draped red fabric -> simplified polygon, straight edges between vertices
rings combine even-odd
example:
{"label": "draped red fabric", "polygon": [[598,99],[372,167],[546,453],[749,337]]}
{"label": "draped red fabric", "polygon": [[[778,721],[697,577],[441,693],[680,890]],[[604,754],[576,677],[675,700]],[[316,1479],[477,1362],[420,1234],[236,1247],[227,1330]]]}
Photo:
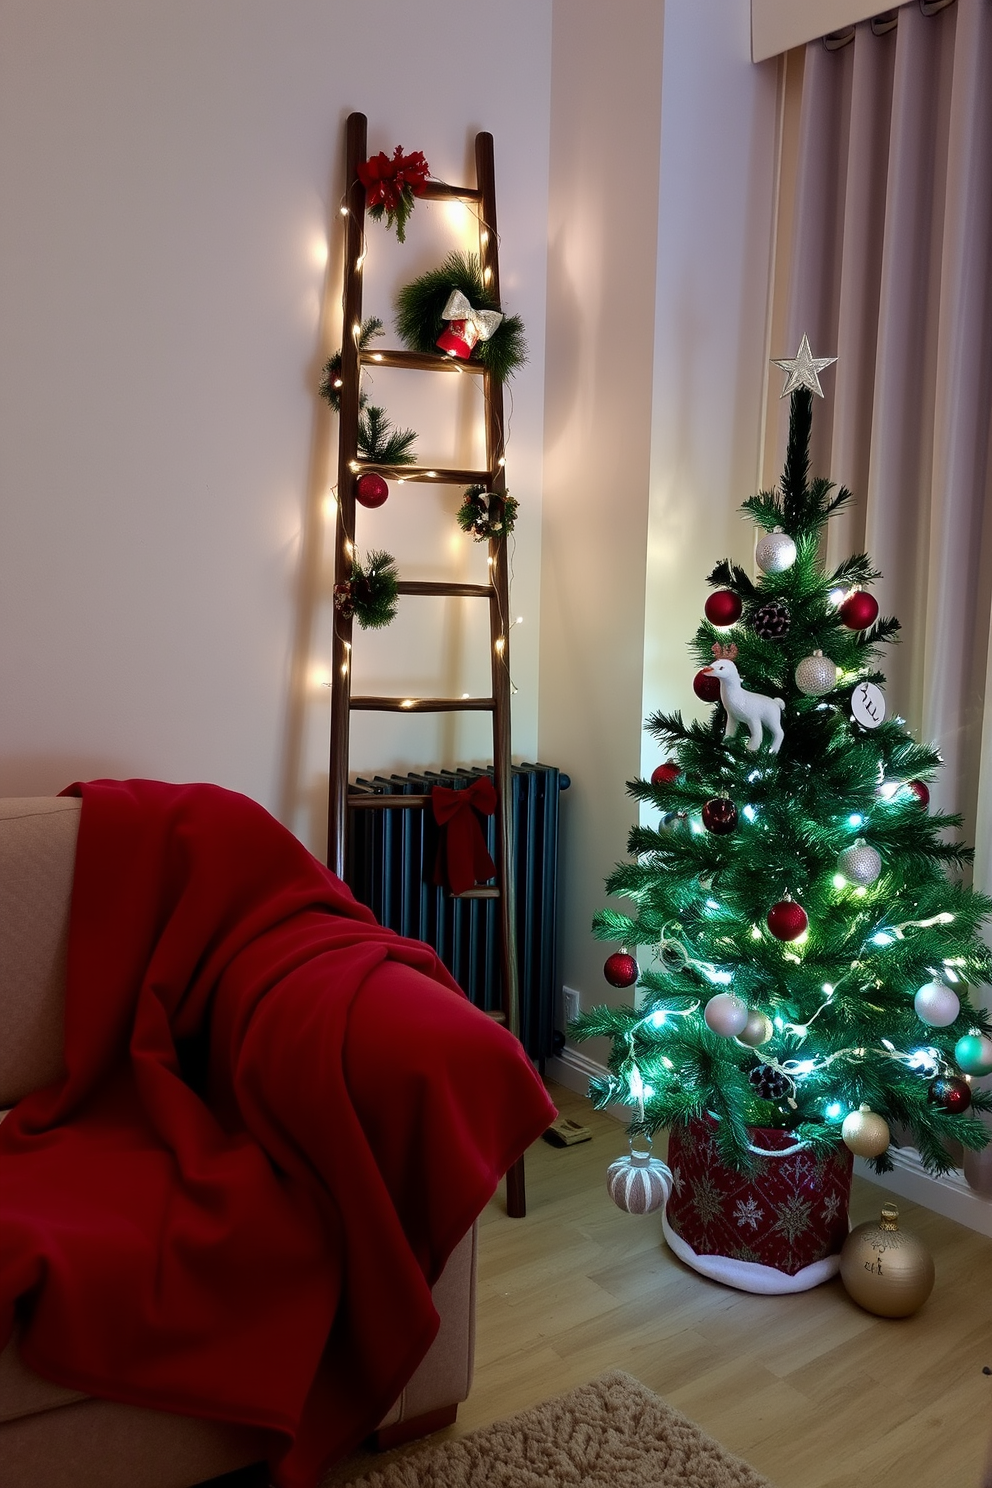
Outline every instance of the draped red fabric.
{"label": "draped red fabric", "polygon": [[445,885],[455,894],[463,893],[478,883],[491,879],[496,873],[495,865],[487,849],[478,813],[492,816],[496,808],[496,795],[492,781],[483,775],[467,787],[457,789],[435,786],[431,793],[431,803],[435,819],[443,829],[439,841],[434,880],[436,884]]}
{"label": "draped red fabric", "polygon": [[110,1399],[268,1429],[273,1475],[280,1488],[312,1488],[323,1468],[376,1426],[429,1346],[438,1326],[429,1287],[509,1166],[555,1115],[519,1043],[468,1003],[429,948],[387,932],[291,834],[248,798],[211,786],[99,781],[69,788],[82,799],[67,965],[64,1079],[22,1100],[0,1128],[3,1222],[0,1243],[0,1342],[8,1336],[16,1308],[24,1327],[22,1354],[28,1366],[55,1382]]}

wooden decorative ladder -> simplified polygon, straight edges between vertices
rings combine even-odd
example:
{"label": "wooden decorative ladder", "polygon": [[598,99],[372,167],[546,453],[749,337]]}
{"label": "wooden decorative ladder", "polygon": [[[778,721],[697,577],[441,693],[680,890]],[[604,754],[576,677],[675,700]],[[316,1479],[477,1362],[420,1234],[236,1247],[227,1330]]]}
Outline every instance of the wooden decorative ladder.
{"label": "wooden decorative ladder", "polygon": [[[357,167],[367,159],[367,119],[355,112],[347,119],[346,216],[335,567],[335,584],[348,582],[355,543],[356,485],[360,474],[372,470],[387,478],[461,485],[477,484],[498,495],[505,492],[502,384],[476,361],[398,350],[363,351],[360,347],[366,194]],[[481,710],[492,715],[494,784],[496,796],[496,886],[470,888],[461,898],[498,898],[502,978],[501,1020],[519,1038],[520,1024],[512,843],[508,561],[505,536],[490,540],[487,584],[399,581],[399,595],[473,597],[488,601],[490,622],[491,697],[484,698],[409,698],[353,695],[351,688],[353,620],[336,611],[332,650],[331,715],[327,859],[330,869],[344,878],[349,811],[360,809],[430,809],[431,795],[351,795],[348,790],[351,711],[411,713]],[[416,465],[388,466],[358,457],[361,369],[364,362],[404,369],[474,373],[484,380],[486,469],[445,469]],[[476,188],[458,187],[430,181],[422,195],[427,199],[465,201],[480,204],[480,264],[487,289],[500,301],[493,140],[488,132],[476,135]],[[524,1164],[521,1157],[507,1173],[506,1200],[508,1215],[521,1218],[526,1212]]]}

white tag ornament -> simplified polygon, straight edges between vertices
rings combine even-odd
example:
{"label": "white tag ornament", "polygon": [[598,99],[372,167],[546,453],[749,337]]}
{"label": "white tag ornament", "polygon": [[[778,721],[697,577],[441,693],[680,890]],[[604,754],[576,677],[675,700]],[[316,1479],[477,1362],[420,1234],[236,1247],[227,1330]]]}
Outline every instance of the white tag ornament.
{"label": "white tag ornament", "polygon": [[863,682],[854,689],[851,702],[853,718],[864,727],[870,729],[876,728],[884,721],[886,709],[884,695],[874,683]]}

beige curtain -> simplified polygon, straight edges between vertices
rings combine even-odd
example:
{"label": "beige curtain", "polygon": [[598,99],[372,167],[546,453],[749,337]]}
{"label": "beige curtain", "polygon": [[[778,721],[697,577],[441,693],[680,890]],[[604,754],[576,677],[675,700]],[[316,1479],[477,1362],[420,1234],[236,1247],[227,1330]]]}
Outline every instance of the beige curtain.
{"label": "beige curtain", "polygon": [[[790,357],[807,330],[815,356],[837,355],[839,363],[822,375],[826,399],[815,402],[812,469],[850,486],[858,499],[853,510],[831,523],[828,552],[831,561],[864,547],[884,574],[876,592],[884,613],[898,615],[904,632],[885,660],[887,702],[918,737],[937,743],[945,765],[933,793],[936,806],[964,815],[966,836],[976,844],[975,886],[992,893],[992,230],[992,0],[957,0],[936,12],[915,1],[894,11],[895,24],[864,22],[842,37],[813,42],[787,59],[782,191],[778,225],[775,342]],[[770,419],[766,467],[784,451],[788,408],[783,403]],[[799,133],[790,153],[790,126]]]}
{"label": "beige curtain", "polygon": [[[915,2],[897,9],[898,25],[877,34],[869,21],[855,27],[850,43],[829,51],[820,40],[805,48],[791,221],[780,221],[779,273],[786,279],[779,355],[791,355],[807,330],[815,355],[840,358],[822,377],[826,397],[814,414],[813,469],[850,486],[858,498],[853,510],[831,523],[828,555],[834,560],[864,546],[884,574],[877,593],[884,612],[899,615],[904,639],[886,657],[888,703],[919,736],[938,743],[945,765],[934,794],[940,807],[964,814],[970,839],[978,842],[982,885],[992,890],[992,700],[988,687],[992,644],[992,125],[992,0],[959,0],[932,15]],[[782,403],[770,430],[779,462],[785,444],[787,409]]]}

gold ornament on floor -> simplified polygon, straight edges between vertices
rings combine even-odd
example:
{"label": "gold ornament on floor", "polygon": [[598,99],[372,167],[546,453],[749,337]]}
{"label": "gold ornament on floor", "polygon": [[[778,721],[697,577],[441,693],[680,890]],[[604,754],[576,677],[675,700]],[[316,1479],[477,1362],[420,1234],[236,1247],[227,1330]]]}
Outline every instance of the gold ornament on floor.
{"label": "gold ornament on floor", "polygon": [[857,1112],[852,1112],[844,1119],[841,1130],[842,1140],[857,1157],[870,1158],[879,1156],[886,1151],[890,1143],[890,1134],[888,1126],[883,1118],[872,1111],[868,1105],[862,1104]]}
{"label": "gold ornament on floor", "polygon": [[882,1317],[905,1317],[917,1311],[928,1298],[934,1285],[935,1273],[933,1258],[918,1238],[899,1229],[897,1207],[888,1203],[882,1207],[880,1220],[863,1223],[852,1230],[842,1248],[840,1268],[841,1277],[848,1294],[864,1309]]}

